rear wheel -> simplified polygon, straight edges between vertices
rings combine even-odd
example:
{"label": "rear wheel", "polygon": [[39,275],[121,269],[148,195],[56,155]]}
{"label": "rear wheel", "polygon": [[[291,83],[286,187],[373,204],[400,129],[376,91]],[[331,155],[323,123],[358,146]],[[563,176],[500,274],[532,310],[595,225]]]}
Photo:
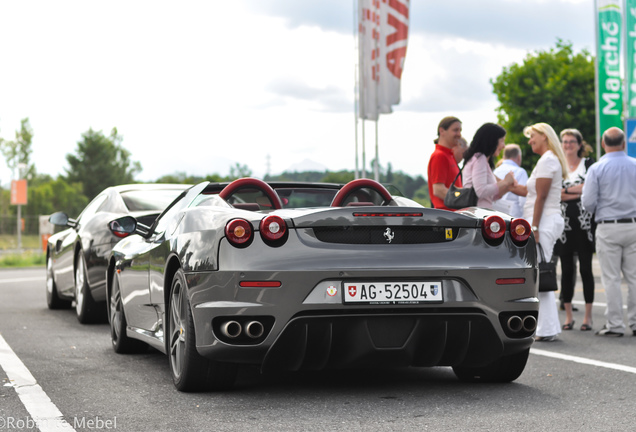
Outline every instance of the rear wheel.
{"label": "rear wheel", "polygon": [[144,352],[148,346],[141,341],[128,337],[126,333],[127,324],[124,311],[118,279],[115,275],[114,277],[109,300],[109,319],[111,331],[111,339],[114,351],[121,354],[126,353],[135,353]]}
{"label": "rear wheel", "polygon": [[220,390],[231,388],[235,380],[237,371],[236,365],[211,361],[201,356],[196,349],[196,341],[194,325],[189,301],[186,291],[185,279],[182,270],[177,270],[172,283],[167,311],[167,346],[170,368],[175,386],[180,391],[198,391],[207,389]]}
{"label": "rear wheel", "polygon": [[46,293],[47,305],[49,309],[67,309],[72,306],[72,302],[68,300],[61,299],[58,294],[57,289],[54,278],[52,266],[53,262],[52,258],[47,256],[46,273]]}
{"label": "rear wheel", "polygon": [[97,322],[99,319],[99,315],[97,311],[97,304],[93,299],[87,282],[85,262],[83,252],[80,251],[76,260],[75,275],[75,307],[77,317],[80,323],[84,324]]}
{"label": "rear wheel", "polygon": [[463,367],[457,366],[453,367],[453,371],[461,381],[470,382],[509,382],[513,381],[519,377],[523,371],[527,362],[530,350],[529,348],[518,353],[502,357],[487,365],[482,367]]}

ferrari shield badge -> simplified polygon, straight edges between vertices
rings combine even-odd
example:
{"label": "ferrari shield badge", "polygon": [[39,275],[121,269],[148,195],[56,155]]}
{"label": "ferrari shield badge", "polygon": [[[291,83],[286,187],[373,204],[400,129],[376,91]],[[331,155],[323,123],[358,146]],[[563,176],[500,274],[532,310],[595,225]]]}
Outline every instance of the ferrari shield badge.
{"label": "ferrari shield badge", "polygon": [[445,231],[445,239],[448,240],[452,240],[453,238],[453,232],[452,228],[446,228]]}

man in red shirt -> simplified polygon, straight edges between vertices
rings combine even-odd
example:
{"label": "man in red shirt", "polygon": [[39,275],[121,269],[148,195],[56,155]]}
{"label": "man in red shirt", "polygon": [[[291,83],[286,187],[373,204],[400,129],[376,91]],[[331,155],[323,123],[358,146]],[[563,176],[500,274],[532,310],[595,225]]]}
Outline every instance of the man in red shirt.
{"label": "man in red shirt", "polygon": [[[462,129],[460,120],[455,117],[446,117],[440,121],[438,128],[438,137],[435,141],[436,147],[430,158],[428,168],[428,182],[429,194],[433,207],[439,209],[452,210],[444,205],[444,198],[451,184],[459,172],[459,168],[454,157],[453,148],[458,145]],[[462,186],[460,176],[455,184],[458,188]]]}

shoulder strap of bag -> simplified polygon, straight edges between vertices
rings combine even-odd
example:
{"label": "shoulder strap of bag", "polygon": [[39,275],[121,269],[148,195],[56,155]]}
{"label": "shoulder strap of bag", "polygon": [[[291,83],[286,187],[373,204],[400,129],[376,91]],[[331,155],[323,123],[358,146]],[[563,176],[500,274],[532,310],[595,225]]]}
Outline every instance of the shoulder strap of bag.
{"label": "shoulder strap of bag", "polygon": [[541,257],[541,261],[544,262],[546,262],[545,256],[543,250],[543,249],[540,243],[537,243],[537,246]]}
{"label": "shoulder strap of bag", "polygon": [[462,185],[463,183],[463,178],[462,174],[463,166],[461,167],[458,166],[460,169],[459,172],[451,184],[452,185],[454,185],[458,177],[462,176]]}

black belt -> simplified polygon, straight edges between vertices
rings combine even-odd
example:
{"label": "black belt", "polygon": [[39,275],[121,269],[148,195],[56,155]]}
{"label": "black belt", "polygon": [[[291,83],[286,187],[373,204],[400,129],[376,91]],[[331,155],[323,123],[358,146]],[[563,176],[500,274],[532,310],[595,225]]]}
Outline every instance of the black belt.
{"label": "black belt", "polygon": [[636,223],[636,218],[622,218],[624,219],[610,220],[602,220],[598,222],[602,224],[615,223]]}

